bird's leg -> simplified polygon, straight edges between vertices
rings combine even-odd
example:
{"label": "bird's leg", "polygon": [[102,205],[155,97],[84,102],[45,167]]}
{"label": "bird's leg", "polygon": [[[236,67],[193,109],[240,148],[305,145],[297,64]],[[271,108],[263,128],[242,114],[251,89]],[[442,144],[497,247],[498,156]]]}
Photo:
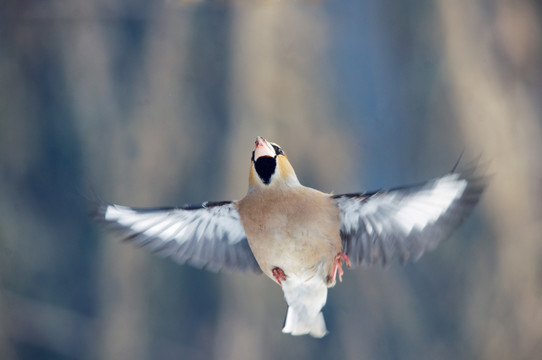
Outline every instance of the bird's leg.
{"label": "bird's leg", "polygon": [[284,272],[281,268],[277,267],[275,267],[272,269],[272,273],[279,285],[282,285],[282,281],[286,280],[286,276]]}
{"label": "bird's leg", "polygon": [[342,276],[344,272],[342,268],[342,261],[344,261],[347,266],[347,268],[350,268],[351,264],[349,259],[347,255],[342,252],[339,252],[335,257],[334,261],[333,278],[334,279],[336,278],[337,272],[338,270],[339,280],[341,283],[342,281]]}

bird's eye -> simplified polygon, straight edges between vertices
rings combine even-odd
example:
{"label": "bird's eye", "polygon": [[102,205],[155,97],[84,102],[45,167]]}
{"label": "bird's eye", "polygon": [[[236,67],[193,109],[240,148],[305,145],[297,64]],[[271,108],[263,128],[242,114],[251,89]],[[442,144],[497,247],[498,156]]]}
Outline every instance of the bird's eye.
{"label": "bird's eye", "polygon": [[273,144],[274,145],[272,145],[275,151],[276,155],[283,155],[284,153],[282,149],[278,146]]}

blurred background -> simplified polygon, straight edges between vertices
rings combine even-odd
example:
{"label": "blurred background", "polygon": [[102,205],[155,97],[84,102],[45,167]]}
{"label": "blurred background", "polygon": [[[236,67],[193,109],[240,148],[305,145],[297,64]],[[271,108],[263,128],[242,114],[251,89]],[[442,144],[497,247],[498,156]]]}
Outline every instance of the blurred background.
{"label": "blurred background", "polygon": [[[542,57],[541,4],[534,0],[393,1],[389,0],[270,1],[89,0],[0,1],[0,359],[459,359],[539,359],[542,352],[542,129]],[[234,273],[217,274],[178,265],[121,242],[88,220],[85,196],[91,187],[107,201],[133,206],[159,206],[243,198],[246,191],[250,153],[257,134],[283,145],[303,184],[337,193],[370,190],[422,181],[449,171],[463,150],[465,164],[481,155],[492,182],[476,211],[453,236],[413,265],[368,268],[347,272],[344,282],[331,290],[324,311],[331,333],[322,340],[284,335],[280,332],[287,307],[280,288],[263,276]]]}

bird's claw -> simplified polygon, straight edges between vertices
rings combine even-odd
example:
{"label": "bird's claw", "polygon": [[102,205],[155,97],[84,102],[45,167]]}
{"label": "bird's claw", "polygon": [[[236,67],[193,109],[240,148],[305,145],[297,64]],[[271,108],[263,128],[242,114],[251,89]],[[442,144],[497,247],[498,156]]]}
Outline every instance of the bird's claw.
{"label": "bird's claw", "polygon": [[339,281],[342,282],[342,276],[344,272],[342,268],[342,261],[344,261],[348,269],[349,267],[350,269],[351,263],[347,255],[342,252],[339,252],[335,257],[334,261],[333,278],[334,280],[336,277],[338,271],[339,279]]}
{"label": "bird's claw", "polygon": [[277,267],[276,267],[272,269],[272,273],[274,277],[279,285],[282,285],[282,281],[284,281],[286,280],[286,276],[284,272],[281,268]]}

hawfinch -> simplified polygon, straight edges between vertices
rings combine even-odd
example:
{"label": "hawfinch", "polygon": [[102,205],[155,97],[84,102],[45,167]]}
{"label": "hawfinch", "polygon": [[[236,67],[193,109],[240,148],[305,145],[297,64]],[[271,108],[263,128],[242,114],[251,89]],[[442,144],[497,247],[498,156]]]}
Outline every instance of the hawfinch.
{"label": "hawfinch", "polygon": [[485,187],[484,178],[475,174],[475,168],[465,172],[451,172],[441,177],[416,185],[372,192],[332,195],[301,185],[286,155],[280,146],[258,136],[251,159],[248,194],[238,201],[205,202],[199,205],[156,208],[134,208],[100,202],[95,209],[96,218],[119,230],[125,238],[162,256],[169,256],[178,262],[217,271],[223,268],[263,273],[282,287],[288,308],[282,332],[294,335],[309,335],[319,338],[328,333],[321,310],[326,302],[328,288],[335,286],[337,278],[342,281],[343,261],[347,267],[358,265],[386,264],[397,257],[402,264],[408,259],[418,260],[425,251],[432,249],[468,216],[479,199]]}

